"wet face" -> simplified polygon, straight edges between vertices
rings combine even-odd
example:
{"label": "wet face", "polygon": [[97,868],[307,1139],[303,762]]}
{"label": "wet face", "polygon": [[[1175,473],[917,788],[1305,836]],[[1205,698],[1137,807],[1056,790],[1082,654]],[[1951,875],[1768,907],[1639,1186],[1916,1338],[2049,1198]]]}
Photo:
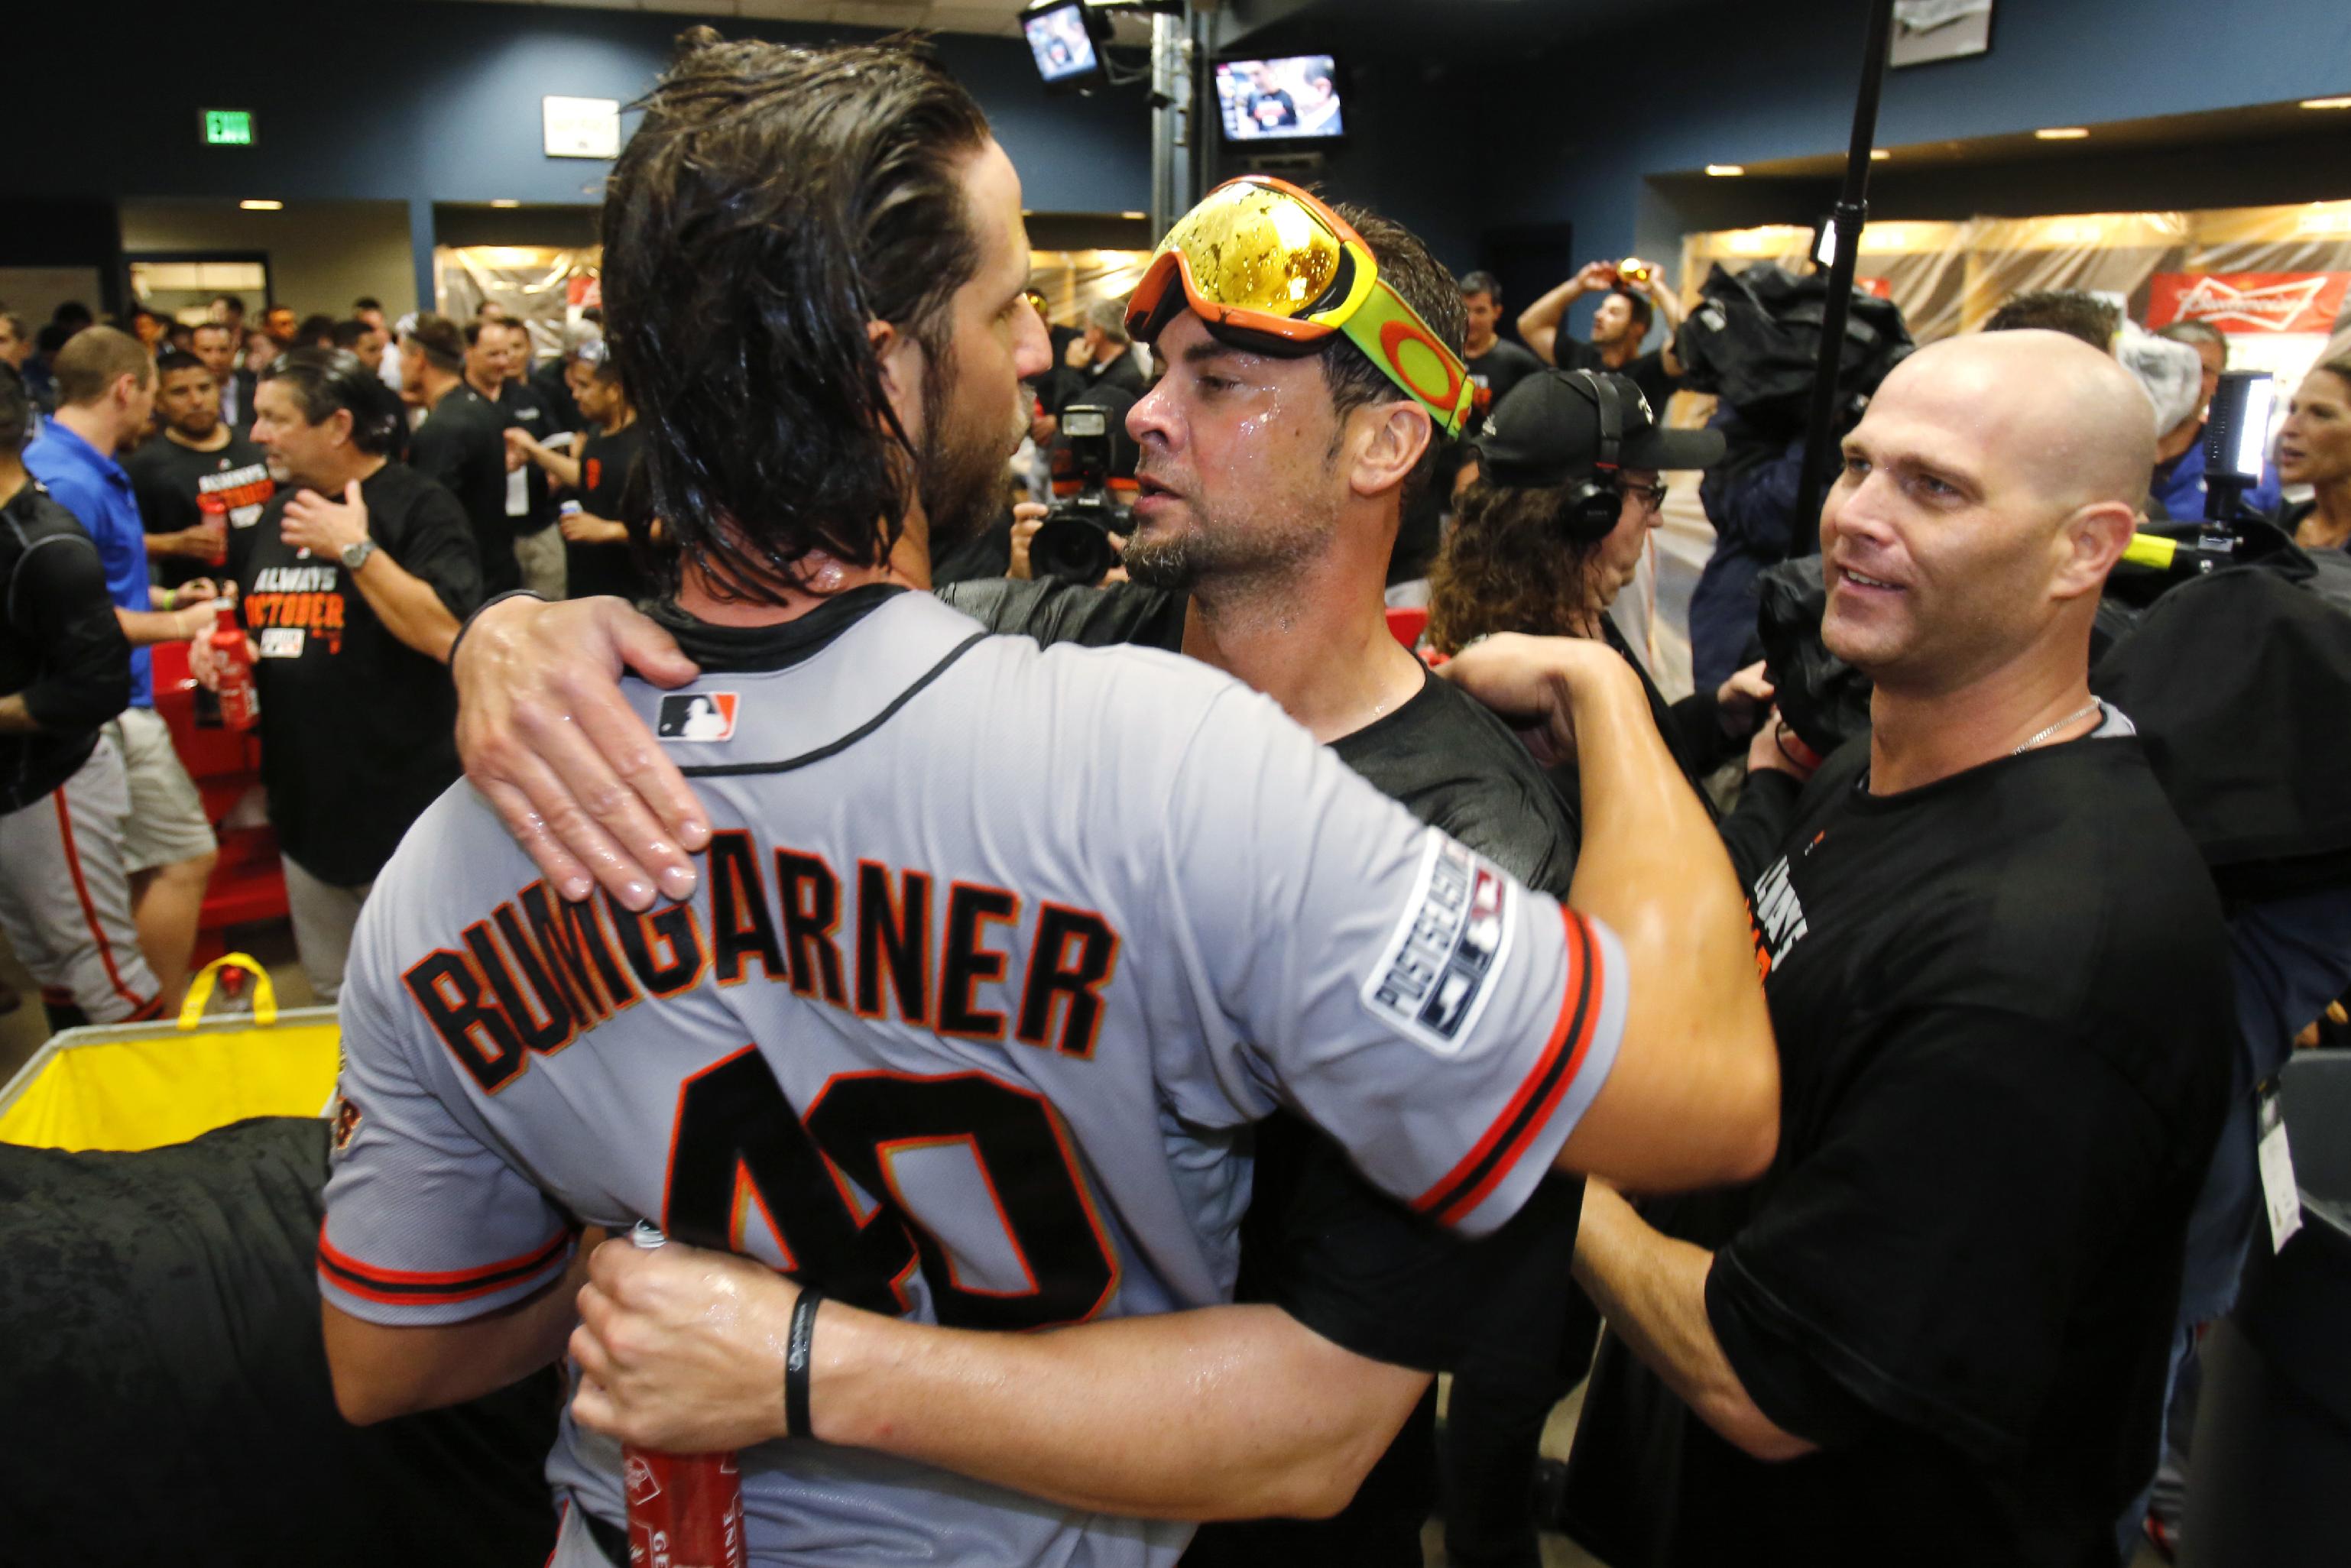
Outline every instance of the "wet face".
{"label": "wet face", "polygon": [[1613,293],[1605,298],[1598,308],[1592,326],[1590,340],[1596,346],[1604,348],[1621,342],[1635,328],[1634,313],[1630,301],[1622,293]]}
{"label": "wet face", "polygon": [[1168,368],[1157,384],[1130,413],[1125,426],[1140,447],[1136,528],[1123,559],[1134,580],[1182,592],[1219,582],[1272,576],[1321,552],[1336,526],[1349,489],[1338,464],[1343,427],[1319,361],[1256,355],[1218,341],[1187,311],[1174,318],[1155,346]]}
{"label": "wet face", "polygon": [[1472,354],[1482,352],[1494,340],[1499,315],[1499,306],[1490,294],[1482,291],[1463,296],[1463,300],[1468,320],[1467,345]]}
{"label": "wet face", "polygon": [[1656,470],[1621,469],[1617,483],[1622,497],[1618,520],[1613,530],[1604,538],[1587,564],[1588,581],[1593,599],[1593,609],[1604,611],[1636,577],[1652,531],[1662,524],[1662,509],[1655,492],[1661,482]]}
{"label": "wet face", "polygon": [[2286,484],[2325,486],[2351,479],[2351,381],[2325,370],[2313,370],[2295,391],[2278,442],[2278,476]]}
{"label": "wet face", "polygon": [[2026,647],[2051,617],[2052,581],[2069,554],[2061,537],[2071,506],[2049,497],[2035,477],[2063,455],[2035,423],[2049,423],[2052,413],[1980,363],[1918,359],[1890,375],[1844,446],[1843,466],[1823,507],[1820,526],[1827,601],[1822,632],[1828,649],[1885,686],[1924,692],[1950,691],[1972,683]]}
{"label": "wet face", "polygon": [[991,140],[967,161],[964,179],[966,211],[980,255],[975,276],[956,291],[949,305],[944,351],[933,364],[917,349],[908,361],[922,395],[908,398],[893,378],[893,400],[920,455],[916,480],[935,550],[971,537],[997,514],[1008,463],[1028,432],[1029,402],[1022,383],[1050,370],[1050,340],[1026,294],[1031,256],[1021,213],[1020,180],[1002,149]]}
{"label": "wet face", "polygon": [[198,443],[211,439],[220,422],[220,403],[217,385],[209,371],[201,369],[175,370],[160,376],[155,406],[163,423],[181,436]]}

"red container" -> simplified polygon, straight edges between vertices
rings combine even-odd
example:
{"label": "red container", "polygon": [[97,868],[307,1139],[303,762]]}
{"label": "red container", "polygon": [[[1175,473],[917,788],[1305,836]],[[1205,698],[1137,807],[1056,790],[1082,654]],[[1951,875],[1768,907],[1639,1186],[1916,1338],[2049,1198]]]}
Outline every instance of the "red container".
{"label": "red container", "polygon": [[257,690],[246,637],[234,604],[223,603],[217,607],[215,626],[208,635],[209,647],[218,674],[217,692],[223,727],[233,731],[249,731],[258,724]]}
{"label": "red container", "polygon": [[228,508],[226,504],[217,494],[206,493],[199,495],[197,504],[204,526],[216,530],[212,549],[204,559],[208,564],[216,567],[224,565],[227,562],[227,532],[229,525]]}
{"label": "red container", "polygon": [[734,1453],[676,1456],[623,1448],[631,1568],[744,1568],[746,1559],[739,1469]]}

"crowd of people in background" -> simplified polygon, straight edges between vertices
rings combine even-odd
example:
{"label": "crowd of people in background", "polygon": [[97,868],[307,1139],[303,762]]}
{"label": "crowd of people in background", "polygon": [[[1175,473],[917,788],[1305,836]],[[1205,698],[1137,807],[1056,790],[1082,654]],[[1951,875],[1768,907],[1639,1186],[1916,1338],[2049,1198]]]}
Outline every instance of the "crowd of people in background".
{"label": "crowd of people in background", "polygon": [[[1850,1538],[1948,1533],[1938,1561],[1998,1560],[2022,1538],[2050,1561],[2085,1562],[2141,1528],[2145,1467],[2203,1306],[2180,1302],[2182,1228],[2223,1209],[2241,1257],[2250,1191],[2211,1186],[2231,1056],[2224,913],[2135,748],[2130,716],[2089,695],[2085,653],[2104,581],[2137,525],[2203,516],[2203,430],[2228,340],[2192,323],[2137,335],[2111,303],[2067,291],[2016,298],[1978,336],[1921,350],[1847,432],[1823,515],[1794,516],[1802,444],[1755,437],[1725,408],[1703,430],[1673,422],[1684,298],[1639,258],[1590,263],[1510,317],[1492,273],[1450,273],[1400,225],[1343,207],[1396,293],[1450,346],[1476,388],[1465,441],[1346,447],[1356,410],[1394,392],[1375,369],[1281,359],[1251,369],[1285,423],[1272,429],[1225,384],[1219,340],[1196,314],[1138,323],[1113,298],[1050,326],[1050,359],[1028,385],[1024,455],[988,486],[989,528],[928,561],[929,587],[998,632],[1188,653],[1269,695],[1354,772],[1531,886],[1566,898],[1590,845],[1575,763],[1538,760],[1435,665],[1508,632],[1606,644],[1635,666],[1652,721],[1750,890],[1792,1113],[1760,1186],[1636,1211],[1603,1183],[1551,1178],[1518,1223],[1529,1254],[1398,1234],[1359,1276],[1298,1241],[1311,1201],[1385,1213],[1332,1140],[1278,1115],[1242,1243],[1242,1297],[1292,1310],[1381,1383],[1388,1467],[1326,1523],[1205,1531],[1195,1562],[1418,1560],[1418,1528],[1442,1491],[1452,1562],[1530,1563],[1539,1511],[1562,1510],[1619,1563],[1667,1564],[1796,1545],[1840,1512]],[[502,594],[656,601],[678,582],[636,399],[597,313],[533,329],[487,303],[466,319],[357,299],[340,315],[221,295],[197,320],[136,305],[110,324],[69,303],[38,326],[0,310],[0,579],[10,586],[0,667],[0,924],[57,1027],[163,1017],[185,990],[216,829],[156,711],[150,649],[185,642],[200,685],[254,671],[265,791],[302,968],[323,1002],[341,990],[359,915],[409,827],[462,775],[453,655],[471,615]],[[1876,681],[1876,737],[1824,761],[1777,712],[1754,600],[1764,570],[1818,548],[1829,648]],[[2271,466],[2244,498],[2305,553],[2351,549],[2351,357],[2333,353],[2294,387]],[[1695,692],[1669,702],[1611,612],[1648,554],[1673,475],[1697,471],[1721,542],[1691,610]],[[1053,500],[1094,481],[1158,503],[1113,538],[1115,568],[1081,582],[1040,581],[1030,557]],[[1538,1510],[1536,1442],[1553,1403],[1591,1371],[1593,1393],[1573,1472]],[[2031,939],[1968,927],[1939,946],[1893,915],[1923,887]],[[1426,628],[1408,653],[1382,612],[1418,606]],[[2321,1002],[2341,991],[2349,956],[2304,977]],[[1442,1448],[1426,1375],[1455,1377]],[[1937,1248],[1974,1261],[1965,1281],[1934,1267]],[[1848,1082],[1862,1038],[1879,1077]],[[1187,532],[1151,526],[1181,503]]]}
{"label": "crowd of people in background", "polygon": [[[6,923],[19,955],[39,970],[54,1026],[167,1016],[183,991],[216,844],[193,782],[155,712],[148,648],[185,643],[201,680],[220,606],[239,605],[263,695],[264,768],[298,948],[315,995],[333,999],[360,896],[418,809],[456,777],[444,653],[459,620],[485,596],[524,586],[544,595],[649,592],[653,526],[632,410],[593,310],[563,329],[561,352],[536,365],[528,327],[487,305],[463,325],[427,311],[389,322],[380,300],[361,296],[341,318],[272,303],[251,321],[243,298],[224,293],[194,321],[138,305],[116,327],[68,301],[37,329],[0,307],[0,356],[24,409],[18,442],[33,489],[66,509],[97,546],[117,621],[131,647],[129,704],[106,724],[89,766],[121,773],[121,810],[89,809],[72,826],[75,897]],[[382,552],[385,567],[345,560],[308,570],[314,526]],[[429,584],[446,614],[431,612],[373,591],[396,574]],[[306,570],[350,575],[288,590]]]}

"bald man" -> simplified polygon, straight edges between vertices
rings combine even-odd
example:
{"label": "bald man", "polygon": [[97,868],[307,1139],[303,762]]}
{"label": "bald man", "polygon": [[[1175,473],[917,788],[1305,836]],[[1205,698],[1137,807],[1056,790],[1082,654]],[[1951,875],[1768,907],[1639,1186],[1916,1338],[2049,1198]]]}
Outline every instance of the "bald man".
{"label": "bald man", "polygon": [[2222,1118],[2229,1081],[2227,946],[2210,882],[2150,774],[2127,717],[2089,695],[2088,639],[2101,586],[2141,513],[2155,438],[2152,405],[2114,360],[2058,333],[2027,330],[1929,346],[1893,372],[1851,436],[1820,520],[1828,647],[1874,678],[1873,730],[1806,777],[1767,727],[1729,835],[1770,849],[1744,859],[1784,1082],[1780,1155],[1745,1191],[1635,1208],[1594,1181],[1583,1209],[1574,1270],[1610,1322],[1569,1469],[1569,1531],[1617,1568],[1729,1563],[2089,1565],[2118,1562],[2114,1521],[2152,1472],[2188,1214]]}

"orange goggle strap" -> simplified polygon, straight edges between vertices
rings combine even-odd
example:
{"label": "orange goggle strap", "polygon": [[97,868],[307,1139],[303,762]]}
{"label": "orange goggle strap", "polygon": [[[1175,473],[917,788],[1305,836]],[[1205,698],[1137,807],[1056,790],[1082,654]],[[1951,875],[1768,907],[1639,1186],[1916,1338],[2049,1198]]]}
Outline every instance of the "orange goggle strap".
{"label": "orange goggle strap", "polygon": [[1469,417],[1476,392],[1465,365],[1403,298],[1380,277],[1370,249],[1348,225],[1311,195],[1280,181],[1259,175],[1241,182],[1280,193],[1297,201],[1341,247],[1343,259],[1332,290],[1341,296],[1331,304],[1294,316],[1221,303],[1203,294],[1185,250],[1176,242],[1185,225],[1179,220],[1131,297],[1126,324],[1132,336],[1153,341],[1180,305],[1186,305],[1212,328],[1270,338],[1272,351],[1304,352],[1336,330],[1343,334],[1405,392],[1426,407],[1447,437],[1458,436]]}

